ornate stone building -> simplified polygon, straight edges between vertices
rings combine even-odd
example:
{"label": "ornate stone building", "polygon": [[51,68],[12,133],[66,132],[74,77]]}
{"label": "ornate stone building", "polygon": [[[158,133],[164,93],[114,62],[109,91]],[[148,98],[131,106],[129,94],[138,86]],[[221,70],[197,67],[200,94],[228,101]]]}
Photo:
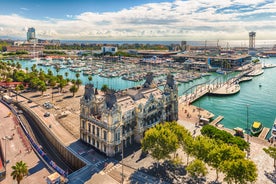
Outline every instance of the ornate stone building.
{"label": "ornate stone building", "polygon": [[163,91],[156,87],[156,84],[154,83],[152,73],[149,73],[146,78],[144,85],[116,92],[113,90],[109,90],[105,93],[97,91],[92,84],[87,84],[85,87],[85,91],[84,95],[81,99],[80,128],[80,139],[109,156],[113,156],[117,153],[121,152],[122,146],[127,147],[131,145],[135,141],[140,142],[146,130],[161,122],[168,121],[173,121],[178,119],[178,89],[172,74],[168,74],[166,84]]}

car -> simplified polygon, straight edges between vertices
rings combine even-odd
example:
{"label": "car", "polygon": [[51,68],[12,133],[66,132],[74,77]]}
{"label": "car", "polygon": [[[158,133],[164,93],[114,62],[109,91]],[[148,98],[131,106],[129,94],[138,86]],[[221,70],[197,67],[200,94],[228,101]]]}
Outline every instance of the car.
{"label": "car", "polygon": [[18,110],[17,113],[18,114],[23,114],[23,111],[22,110]]}
{"label": "car", "polygon": [[29,100],[26,102],[31,103],[32,103],[32,100]]}
{"label": "car", "polygon": [[48,113],[47,111],[44,115],[44,117],[49,117],[50,115],[49,111]]}

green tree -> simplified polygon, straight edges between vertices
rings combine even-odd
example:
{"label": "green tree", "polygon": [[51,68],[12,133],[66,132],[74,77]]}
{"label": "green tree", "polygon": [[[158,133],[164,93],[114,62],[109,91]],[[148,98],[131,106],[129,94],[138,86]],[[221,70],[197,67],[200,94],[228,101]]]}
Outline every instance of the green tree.
{"label": "green tree", "polygon": [[52,89],[52,102],[53,100],[53,94],[54,96],[53,90],[56,85],[56,80],[52,77],[49,82],[50,85]]}
{"label": "green tree", "polygon": [[221,143],[217,143],[212,150],[208,153],[207,164],[215,168],[216,172],[216,180],[218,180],[218,172],[222,170],[224,166],[224,162],[238,159],[242,159],[245,158],[245,153],[242,151],[236,146],[234,146],[223,143],[219,142]]}
{"label": "green tree", "polygon": [[187,166],[189,162],[189,156],[194,153],[194,141],[192,136],[190,135],[191,136],[186,136],[183,141],[182,145],[181,145],[183,150],[187,155]]}
{"label": "green tree", "polygon": [[53,74],[52,70],[48,69],[47,74],[47,75],[52,76],[53,76]]}
{"label": "green tree", "polygon": [[78,71],[75,75],[77,79],[80,77],[80,73]]}
{"label": "green tree", "polygon": [[36,64],[33,64],[31,68],[31,71],[34,72],[36,71]]}
{"label": "green tree", "polygon": [[213,150],[216,144],[216,141],[205,136],[197,136],[194,141],[193,143],[193,147],[192,154],[202,161],[207,162],[208,160],[208,153],[212,150]]}
{"label": "green tree", "polygon": [[175,121],[170,123],[166,123],[163,125],[172,131],[177,137],[178,143],[178,144],[183,146],[185,146],[185,139],[189,137],[192,138],[192,137],[189,131],[182,126],[180,125]]}
{"label": "green tree", "polygon": [[61,79],[59,83],[60,92],[62,92],[63,88],[67,85],[67,80],[63,79]]}
{"label": "green tree", "polygon": [[18,93],[20,89],[18,84],[15,88],[16,94],[16,101],[18,101]]}
{"label": "green tree", "polygon": [[16,67],[18,70],[22,68],[22,65],[18,62],[16,62]]}
{"label": "green tree", "polygon": [[73,92],[73,96],[74,98],[75,94],[78,90],[77,86],[74,84],[74,85],[69,88],[71,89],[69,89],[72,94]]}
{"label": "green tree", "polygon": [[201,182],[200,181],[199,179],[202,177],[206,176],[207,172],[207,169],[205,165],[201,160],[197,159],[196,159],[190,163],[186,168],[186,169],[191,176],[195,181],[197,183]]}
{"label": "green tree", "polygon": [[155,125],[157,126],[151,128],[145,132],[145,135],[142,141],[142,147],[143,151],[148,152],[149,152],[151,156],[159,162],[159,160],[167,158],[171,159],[170,158],[170,154],[175,152],[179,147],[179,142],[176,135],[169,129],[165,126],[162,124]]}
{"label": "green tree", "polygon": [[19,87],[21,91],[25,89],[24,85],[23,84],[19,84]]}
{"label": "green tree", "polygon": [[67,82],[69,82],[68,75],[70,74],[67,72],[65,72],[65,74]]}
{"label": "green tree", "polygon": [[39,91],[41,91],[42,96],[43,94],[47,89],[46,85],[44,81],[41,81],[40,85],[39,83]]}
{"label": "green tree", "polygon": [[276,169],[276,147],[271,147],[271,146],[267,148],[263,148],[263,149],[267,155],[268,154],[272,159],[273,157],[274,163],[274,169]]}
{"label": "green tree", "polygon": [[77,87],[79,88],[79,87],[82,83],[83,82],[79,79],[77,79],[76,82]]}
{"label": "green tree", "polygon": [[109,87],[105,84],[104,83],[101,89],[101,92],[102,90],[105,94],[107,92],[109,88],[107,88]]}
{"label": "green tree", "polygon": [[91,84],[92,79],[93,79],[91,75],[90,76],[89,74],[88,79]]}
{"label": "green tree", "polygon": [[257,170],[256,166],[253,161],[245,159],[235,159],[237,160],[226,161],[222,169],[225,174],[225,176],[224,180],[229,183],[242,184],[244,184],[248,182],[253,182],[257,180]]}
{"label": "green tree", "polygon": [[56,72],[58,76],[60,69],[60,68],[58,65],[56,68]]}
{"label": "green tree", "polygon": [[24,176],[27,176],[28,172],[28,166],[22,161],[18,162],[15,163],[17,164],[11,167],[12,168],[12,172],[11,175],[13,178],[13,180],[16,180],[18,184],[21,184],[19,183],[23,180]]}

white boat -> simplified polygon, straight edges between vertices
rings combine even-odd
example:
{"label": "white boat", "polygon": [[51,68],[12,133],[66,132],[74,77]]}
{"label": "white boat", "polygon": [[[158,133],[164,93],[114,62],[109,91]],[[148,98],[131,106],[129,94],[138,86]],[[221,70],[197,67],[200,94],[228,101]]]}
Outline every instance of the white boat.
{"label": "white boat", "polygon": [[272,137],[276,137],[276,119],[275,117],[274,123],[272,127],[271,134]]}
{"label": "white boat", "polygon": [[36,57],[34,58],[32,58],[31,61],[34,62],[40,61],[40,58]]}
{"label": "white boat", "polygon": [[220,69],[222,68],[218,68],[216,71],[216,73],[225,75],[226,73],[227,75],[227,72],[222,70]]}

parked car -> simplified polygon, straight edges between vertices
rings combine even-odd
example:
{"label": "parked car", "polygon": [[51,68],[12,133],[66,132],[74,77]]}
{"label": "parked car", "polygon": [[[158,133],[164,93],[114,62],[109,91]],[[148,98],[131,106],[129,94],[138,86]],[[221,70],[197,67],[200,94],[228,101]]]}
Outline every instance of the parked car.
{"label": "parked car", "polygon": [[50,115],[49,111],[48,113],[47,111],[44,115],[44,117],[49,117]]}

